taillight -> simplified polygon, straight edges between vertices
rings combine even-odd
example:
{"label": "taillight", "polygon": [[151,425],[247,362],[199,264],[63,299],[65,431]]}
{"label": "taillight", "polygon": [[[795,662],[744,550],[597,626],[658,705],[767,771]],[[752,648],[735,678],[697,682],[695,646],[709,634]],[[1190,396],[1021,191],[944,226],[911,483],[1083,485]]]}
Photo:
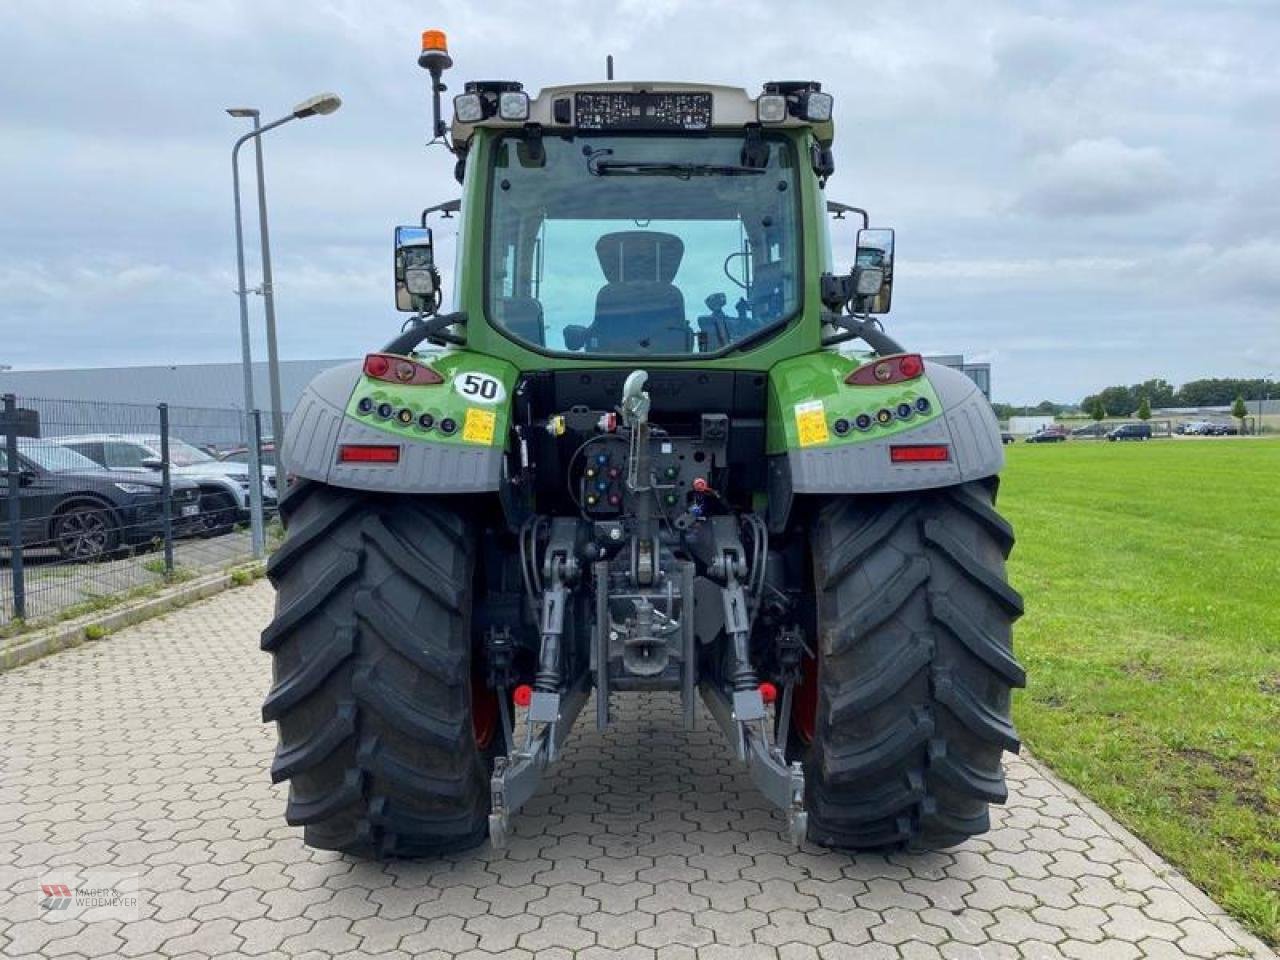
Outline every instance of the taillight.
{"label": "taillight", "polygon": [[436,385],[444,382],[443,377],[431,368],[407,357],[391,354],[376,353],[365,356],[363,369],[366,376],[385,382],[407,385]]}
{"label": "taillight", "polygon": [[948,445],[938,444],[936,445],[890,445],[890,451],[891,463],[944,462],[950,460]]}
{"label": "taillight", "polygon": [[850,385],[859,385],[870,386],[900,383],[920,377],[924,371],[924,363],[921,354],[909,353],[879,358],[858,368],[848,375],[845,382]]}
{"label": "taillight", "polygon": [[400,456],[400,447],[396,445],[368,444],[343,444],[339,446],[338,459],[339,463],[385,463],[394,464],[399,462]]}

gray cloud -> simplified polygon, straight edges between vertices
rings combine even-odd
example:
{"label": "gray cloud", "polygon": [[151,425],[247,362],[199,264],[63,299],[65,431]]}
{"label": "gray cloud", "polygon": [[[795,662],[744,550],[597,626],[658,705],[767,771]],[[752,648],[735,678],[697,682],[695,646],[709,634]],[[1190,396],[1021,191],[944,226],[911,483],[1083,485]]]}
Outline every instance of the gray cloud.
{"label": "gray cloud", "polygon": [[1077,140],[1058,153],[1036,158],[1031,165],[1031,184],[1018,200],[1018,205],[1032,212],[1052,217],[1091,216],[1123,216],[1148,212],[1162,205],[1185,197],[1191,187],[1160,149],[1155,147],[1132,147],[1114,138]]}
{"label": "gray cloud", "polygon": [[[346,105],[332,117],[295,123],[269,136],[267,158],[282,350],[286,357],[352,356],[383,340],[402,320],[391,308],[389,243],[393,223],[414,221],[421,207],[458,195],[447,153],[423,149],[427,127],[425,75],[415,66],[418,31],[435,25],[448,29],[457,66],[448,80],[512,76],[532,87],[601,77],[605,53],[616,54],[619,75],[728,82],[756,90],[764,79],[812,75],[837,95],[837,172],[827,194],[870,208],[877,223],[898,228],[899,279],[888,327],[911,345],[994,358],[996,393],[1002,399],[1072,398],[1116,380],[1225,374],[1280,356],[1280,326],[1274,319],[1280,226],[1274,165],[1280,133],[1263,115],[1280,94],[1280,22],[1264,5],[1214,2],[997,2],[848,5],[814,2],[785,18],[766,0],[570,2],[422,5],[404,0],[368,4],[351,0],[141,0],[115,4],[70,0],[65,3],[0,5],[6,56],[0,64],[0,183],[0,363],[36,366],[235,359],[238,355],[228,151],[243,123],[221,113],[227,105],[258,105],[271,117],[318,89],[337,89]],[[853,233],[835,231],[837,257],[847,261]]]}

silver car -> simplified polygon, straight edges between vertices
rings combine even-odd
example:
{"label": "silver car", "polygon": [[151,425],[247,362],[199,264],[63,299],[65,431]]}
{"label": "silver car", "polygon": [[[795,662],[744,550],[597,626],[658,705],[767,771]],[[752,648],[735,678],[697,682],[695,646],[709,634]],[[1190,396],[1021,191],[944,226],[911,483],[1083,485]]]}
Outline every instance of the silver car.
{"label": "silver car", "polygon": [[[250,483],[247,465],[221,461],[186,442],[171,437],[169,441],[170,467],[172,474],[194,480],[201,488],[201,513],[207,533],[220,533],[231,529],[235,524],[249,520],[250,498]],[[148,434],[86,434],[48,438],[50,442],[69,448],[111,470],[142,472],[158,470],[162,466],[160,436]],[[262,466],[262,494],[265,509],[274,509],[277,498],[275,468]]]}

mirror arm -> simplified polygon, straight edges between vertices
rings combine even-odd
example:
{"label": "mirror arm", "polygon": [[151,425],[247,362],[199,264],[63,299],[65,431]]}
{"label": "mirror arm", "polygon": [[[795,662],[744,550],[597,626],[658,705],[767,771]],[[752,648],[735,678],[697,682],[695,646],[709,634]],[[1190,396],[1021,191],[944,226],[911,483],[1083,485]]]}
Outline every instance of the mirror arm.
{"label": "mirror arm", "polygon": [[430,339],[434,341],[460,345],[466,342],[464,337],[448,332],[446,328],[453,325],[465,325],[467,316],[465,312],[436,315],[426,322],[418,321],[397,336],[384,347],[382,352],[398,355],[406,355],[424,341]]}
{"label": "mirror arm", "polygon": [[454,199],[426,208],[422,211],[420,223],[423,228],[427,228],[427,219],[430,214],[438,212],[441,213],[444,219],[451,219],[452,215],[459,212],[461,203],[460,199]]}
{"label": "mirror arm", "polygon": [[826,207],[828,213],[834,214],[834,219],[843,219],[846,212],[859,214],[862,220],[863,229],[869,229],[869,216],[866,210],[836,201],[827,200]]}
{"label": "mirror arm", "polygon": [[824,312],[822,321],[841,327],[843,332],[823,338],[822,345],[828,346],[854,339],[863,339],[878,355],[885,355],[906,352],[904,347],[875,325],[873,321],[860,319],[856,317]]}

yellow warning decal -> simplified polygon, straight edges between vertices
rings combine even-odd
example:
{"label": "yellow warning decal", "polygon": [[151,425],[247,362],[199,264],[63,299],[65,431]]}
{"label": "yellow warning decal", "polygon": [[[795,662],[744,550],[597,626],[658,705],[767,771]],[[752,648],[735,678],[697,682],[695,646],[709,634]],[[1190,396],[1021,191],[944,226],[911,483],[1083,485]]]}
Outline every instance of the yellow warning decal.
{"label": "yellow warning decal", "polygon": [[794,405],[794,410],[799,446],[805,447],[823,444],[829,441],[824,405],[820,399]]}
{"label": "yellow warning decal", "polygon": [[465,442],[481,444],[491,444],[495,433],[496,415],[494,411],[475,408],[467,408],[463,429],[462,437]]}

